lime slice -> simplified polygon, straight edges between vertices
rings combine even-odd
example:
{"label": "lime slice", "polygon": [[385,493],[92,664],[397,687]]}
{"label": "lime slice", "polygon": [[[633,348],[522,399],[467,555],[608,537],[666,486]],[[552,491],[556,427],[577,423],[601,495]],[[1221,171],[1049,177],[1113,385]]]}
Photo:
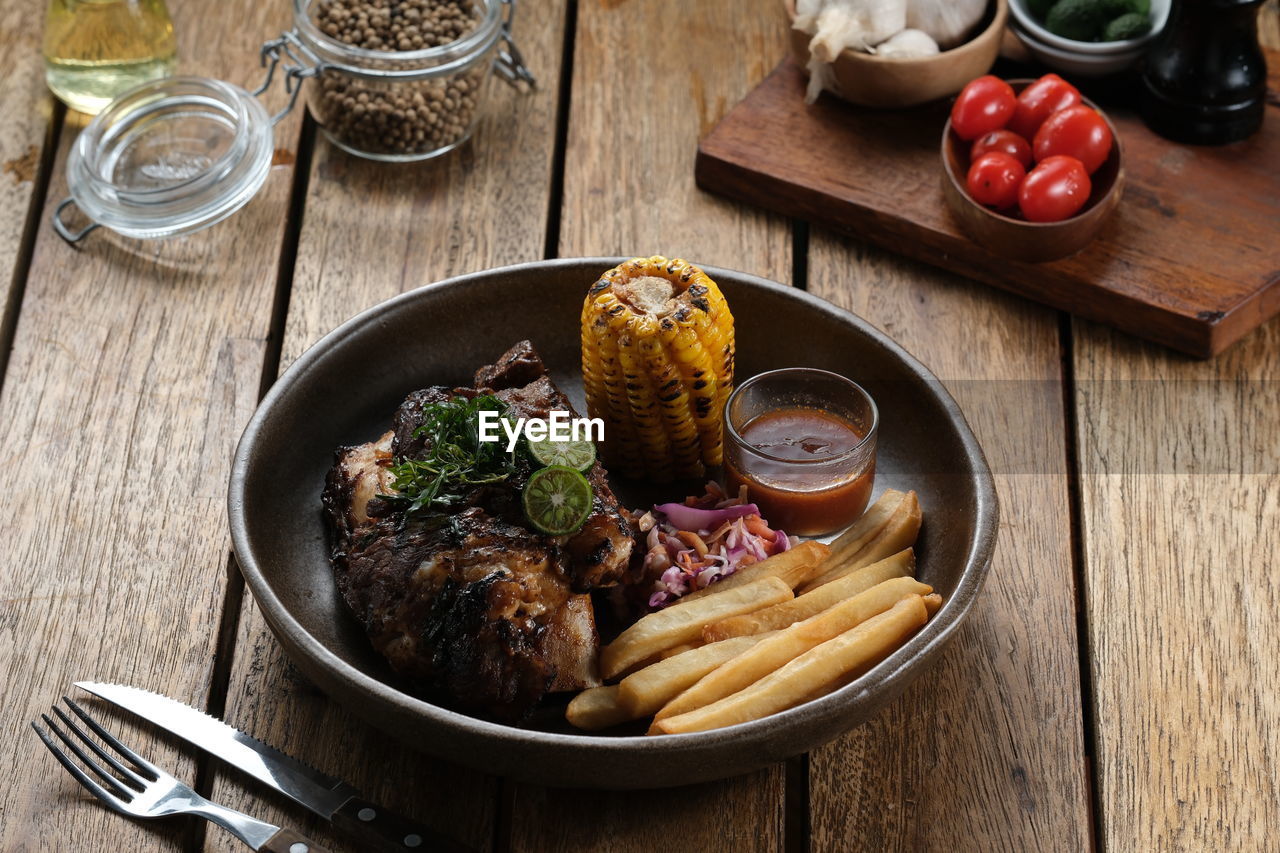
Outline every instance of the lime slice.
{"label": "lime slice", "polygon": [[596,458],[596,450],[594,442],[587,440],[554,441],[547,439],[536,441],[526,439],[528,450],[533,459],[543,466],[564,466],[579,471],[586,471],[592,466]]}
{"label": "lime slice", "polygon": [[592,509],[593,491],[589,482],[579,471],[567,466],[554,465],[537,470],[530,478],[524,488],[522,498],[524,513],[531,524],[543,533],[556,536],[569,534],[576,531],[584,524]]}

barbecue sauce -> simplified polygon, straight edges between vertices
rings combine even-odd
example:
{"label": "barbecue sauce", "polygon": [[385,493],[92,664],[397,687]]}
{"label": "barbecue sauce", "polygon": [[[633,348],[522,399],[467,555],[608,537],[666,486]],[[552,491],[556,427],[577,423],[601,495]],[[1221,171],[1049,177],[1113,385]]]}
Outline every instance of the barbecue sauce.
{"label": "barbecue sauce", "polygon": [[840,458],[863,442],[865,432],[849,421],[833,413],[809,407],[788,407],[765,412],[752,419],[739,432],[745,443],[773,459],[743,451],[726,455],[725,470],[731,495],[742,483],[748,485],[748,494],[772,527],[797,535],[820,535],[842,528],[857,519],[866,508],[874,481],[874,448],[859,459]]}

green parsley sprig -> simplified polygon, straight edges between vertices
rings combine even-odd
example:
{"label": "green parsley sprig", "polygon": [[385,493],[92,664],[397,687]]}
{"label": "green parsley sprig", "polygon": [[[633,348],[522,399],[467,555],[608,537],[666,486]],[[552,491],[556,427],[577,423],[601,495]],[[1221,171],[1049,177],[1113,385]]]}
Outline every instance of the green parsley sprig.
{"label": "green parsley sprig", "polygon": [[493,411],[505,416],[507,405],[493,395],[482,395],[470,399],[456,396],[445,402],[425,404],[423,410],[423,423],[414,431],[414,436],[427,438],[421,458],[399,457],[389,469],[394,477],[395,494],[382,496],[386,499],[407,504],[406,515],[434,509],[444,510],[457,505],[477,486],[505,481],[516,471],[515,453],[505,451],[503,442],[480,442],[479,437],[480,412]]}

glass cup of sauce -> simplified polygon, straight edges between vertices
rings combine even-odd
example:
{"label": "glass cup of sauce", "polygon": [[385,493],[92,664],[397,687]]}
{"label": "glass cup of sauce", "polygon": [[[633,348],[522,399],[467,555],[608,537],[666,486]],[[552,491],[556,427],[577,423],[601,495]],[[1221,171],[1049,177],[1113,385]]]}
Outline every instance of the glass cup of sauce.
{"label": "glass cup of sauce", "polygon": [[758,374],[737,387],[726,404],[725,472],[731,494],[746,483],[750,500],[757,504],[770,525],[792,534],[812,536],[836,532],[859,518],[868,504],[874,481],[878,411],[873,399],[861,386],[835,373],[811,368],[789,368]]}

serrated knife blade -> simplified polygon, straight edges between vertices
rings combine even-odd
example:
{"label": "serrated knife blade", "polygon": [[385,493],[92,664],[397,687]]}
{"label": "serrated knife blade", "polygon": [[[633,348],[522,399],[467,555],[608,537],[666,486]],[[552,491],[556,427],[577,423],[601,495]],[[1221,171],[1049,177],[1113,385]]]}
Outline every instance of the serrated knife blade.
{"label": "serrated knife blade", "polygon": [[365,845],[381,850],[429,850],[466,851],[465,847],[417,825],[412,821],[362,799],[358,790],[341,780],[328,776],[197,709],[164,695],[125,685],[81,681],[76,686],[140,717],[202,749],[296,801]]}

